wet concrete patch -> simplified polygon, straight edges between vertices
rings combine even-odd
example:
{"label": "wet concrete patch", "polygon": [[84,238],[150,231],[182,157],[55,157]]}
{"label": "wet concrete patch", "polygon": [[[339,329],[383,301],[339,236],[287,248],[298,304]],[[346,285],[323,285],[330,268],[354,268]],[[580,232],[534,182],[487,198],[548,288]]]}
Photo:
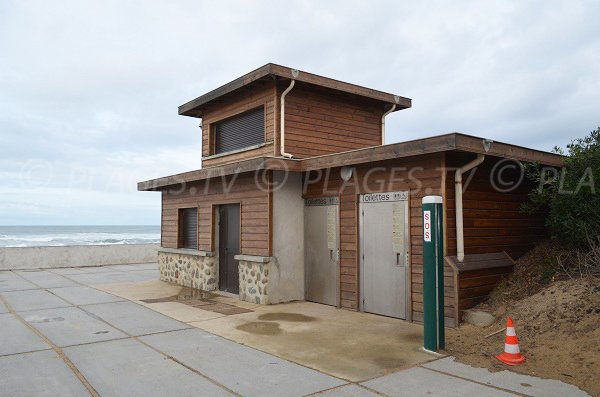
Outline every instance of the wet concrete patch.
{"label": "wet concrete patch", "polygon": [[399,370],[407,365],[406,361],[403,360],[396,356],[391,356],[393,355],[388,356],[382,355],[373,359],[374,364],[387,372],[390,372],[394,370]]}
{"label": "wet concrete patch", "polygon": [[279,321],[300,322],[309,322],[316,321],[316,318],[297,313],[279,312],[274,312],[270,313],[266,313],[258,316],[258,320],[265,321]]}
{"label": "wet concrete patch", "polygon": [[399,337],[400,342],[408,342],[421,343],[425,340],[422,338],[424,338],[422,334],[416,333],[411,333],[409,334],[400,334]]}
{"label": "wet concrete patch", "polygon": [[249,322],[243,324],[236,327],[236,329],[253,334],[262,335],[276,335],[282,333],[279,323],[273,322]]}

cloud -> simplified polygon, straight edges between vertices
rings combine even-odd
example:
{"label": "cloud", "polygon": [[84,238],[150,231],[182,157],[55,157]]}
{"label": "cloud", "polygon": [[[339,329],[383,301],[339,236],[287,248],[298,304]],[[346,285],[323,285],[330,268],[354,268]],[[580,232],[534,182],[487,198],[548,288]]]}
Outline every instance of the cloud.
{"label": "cloud", "polygon": [[[86,222],[103,223],[107,211],[130,223],[158,223],[160,194],[135,192],[135,181],[200,168],[200,133],[197,119],[177,116],[177,106],[270,61],[413,98],[413,108],[392,114],[387,121],[388,143],[456,131],[546,150],[586,134],[600,124],[597,108],[600,101],[600,27],[596,20],[600,3],[592,1],[532,1],[447,2],[273,1],[182,1],[124,2],[116,1],[4,2],[0,5],[0,176],[0,207],[11,208],[0,213],[0,223],[70,223],[68,211],[61,203],[61,189],[71,189],[72,205]],[[29,199],[31,189],[46,189]]]}

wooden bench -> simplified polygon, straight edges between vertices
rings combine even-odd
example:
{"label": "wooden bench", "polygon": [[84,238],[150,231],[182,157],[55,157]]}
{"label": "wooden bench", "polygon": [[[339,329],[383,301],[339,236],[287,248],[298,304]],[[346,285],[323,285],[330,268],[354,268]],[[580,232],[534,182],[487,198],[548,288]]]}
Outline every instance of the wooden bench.
{"label": "wooden bench", "polygon": [[512,258],[505,251],[500,253],[478,254],[465,255],[464,262],[459,262],[456,256],[449,256],[444,259],[453,271],[454,285],[455,316],[458,324],[461,320],[463,311],[472,307],[488,299],[491,291],[508,275],[513,272],[515,264]]}

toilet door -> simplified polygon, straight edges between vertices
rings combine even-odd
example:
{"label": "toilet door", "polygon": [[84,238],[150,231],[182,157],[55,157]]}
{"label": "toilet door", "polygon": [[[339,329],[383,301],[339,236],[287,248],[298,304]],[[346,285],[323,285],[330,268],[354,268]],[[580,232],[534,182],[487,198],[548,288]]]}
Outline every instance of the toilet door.
{"label": "toilet door", "polygon": [[338,261],[339,257],[338,242],[338,201],[337,197],[310,199],[305,200],[305,222],[304,226],[305,234],[305,300],[334,306],[338,305]]}
{"label": "toilet door", "polygon": [[388,192],[382,193],[361,195],[360,202],[361,276],[361,307],[363,311],[402,319],[406,319],[408,270],[408,192]]}

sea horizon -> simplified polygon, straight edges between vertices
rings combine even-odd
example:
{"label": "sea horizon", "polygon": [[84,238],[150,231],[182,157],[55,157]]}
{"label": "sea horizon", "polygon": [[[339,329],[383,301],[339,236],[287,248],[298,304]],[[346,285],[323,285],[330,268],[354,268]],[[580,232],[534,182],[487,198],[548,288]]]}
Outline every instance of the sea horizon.
{"label": "sea horizon", "polygon": [[0,230],[0,248],[21,247],[58,246],[93,245],[132,244],[147,244],[160,243],[160,225],[1,225]]}

